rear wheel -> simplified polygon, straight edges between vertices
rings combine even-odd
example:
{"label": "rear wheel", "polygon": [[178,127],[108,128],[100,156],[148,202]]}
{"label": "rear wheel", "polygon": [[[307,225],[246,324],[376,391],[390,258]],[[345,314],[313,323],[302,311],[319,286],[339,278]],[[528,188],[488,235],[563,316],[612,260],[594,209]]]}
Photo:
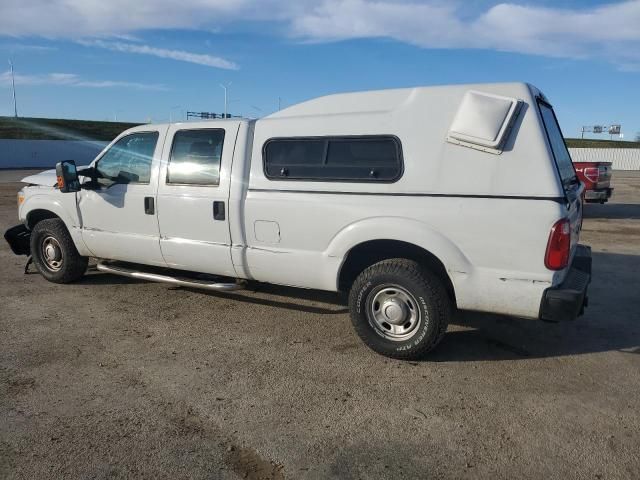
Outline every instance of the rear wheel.
{"label": "rear wheel", "polygon": [[89,259],[79,254],[65,225],[60,219],[45,219],[36,224],[31,235],[31,251],[34,264],[43,277],[54,283],[68,283],[77,280],[83,276],[86,271]]}
{"label": "rear wheel", "polygon": [[352,286],[349,298],[349,303],[352,322],[357,333],[364,342],[375,351],[386,356],[401,359],[418,359],[423,357],[439,343],[445,334],[451,314],[451,304],[444,285],[433,273],[422,267],[416,262],[404,259],[390,259],[376,263],[362,272]]}

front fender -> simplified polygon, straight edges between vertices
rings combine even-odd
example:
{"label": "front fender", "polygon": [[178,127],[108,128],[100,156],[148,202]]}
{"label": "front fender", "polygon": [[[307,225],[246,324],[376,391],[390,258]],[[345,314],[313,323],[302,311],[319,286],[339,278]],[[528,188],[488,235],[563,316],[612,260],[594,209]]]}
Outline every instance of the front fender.
{"label": "front fender", "polygon": [[30,213],[36,210],[44,210],[49,211],[60,217],[68,228],[79,226],[79,218],[77,212],[75,198],[75,194],[64,194],[60,193],[56,190],[52,190],[52,193],[27,195],[20,209],[19,216],[21,221],[26,222]]}
{"label": "front fender", "polygon": [[427,224],[416,220],[403,217],[374,217],[355,222],[347,226],[337,233],[331,241],[326,252],[328,257],[340,259],[340,266],[350,250],[361,243],[374,240],[395,240],[413,244],[422,248],[437,257],[443,264],[452,279],[458,274],[468,274],[473,266],[463,253],[449,238],[434,230]]}
{"label": "front fender", "polygon": [[19,210],[19,217],[22,222],[26,223],[30,213],[39,210],[49,211],[57,216],[63,221],[69,232],[79,253],[84,256],[89,256],[91,253],[82,239],[80,216],[77,205],[75,193],[62,193],[57,190],[52,189],[44,193],[35,193],[27,195]]}

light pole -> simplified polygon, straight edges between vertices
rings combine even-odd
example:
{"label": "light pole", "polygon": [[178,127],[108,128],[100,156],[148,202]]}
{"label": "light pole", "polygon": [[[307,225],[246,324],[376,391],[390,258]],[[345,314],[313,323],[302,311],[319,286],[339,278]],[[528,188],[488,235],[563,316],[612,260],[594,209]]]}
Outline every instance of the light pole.
{"label": "light pole", "polygon": [[17,109],[16,92],[15,87],[14,68],[11,59],[8,60],[10,67],[10,71],[12,79],[13,102],[14,104],[14,117],[18,117]]}
{"label": "light pole", "polygon": [[220,84],[221,88],[225,89],[224,90],[224,118],[227,118],[228,108],[228,87],[233,83],[231,82],[230,82],[226,84]]}

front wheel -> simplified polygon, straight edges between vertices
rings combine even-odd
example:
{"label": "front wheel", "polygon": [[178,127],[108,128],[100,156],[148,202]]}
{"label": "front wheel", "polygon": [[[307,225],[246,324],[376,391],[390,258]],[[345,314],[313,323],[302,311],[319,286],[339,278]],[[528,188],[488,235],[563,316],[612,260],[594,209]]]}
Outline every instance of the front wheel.
{"label": "front wheel", "polygon": [[68,283],[77,280],[83,276],[86,271],[89,259],[79,254],[67,229],[62,220],[58,219],[45,219],[36,224],[31,235],[31,251],[34,264],[45,279],[55,283]]}
{"label": "front wheel", "polygon": [[352,286],[349,297],[351,319],[357,334],[371,349],[383,355],[400,359],[418,359],[423,357],[437,345],[444,336],[451,314],[451,304],[445,288],[439,278],[416,262],[404,259],[388,259],[372,265],[361,273]]}

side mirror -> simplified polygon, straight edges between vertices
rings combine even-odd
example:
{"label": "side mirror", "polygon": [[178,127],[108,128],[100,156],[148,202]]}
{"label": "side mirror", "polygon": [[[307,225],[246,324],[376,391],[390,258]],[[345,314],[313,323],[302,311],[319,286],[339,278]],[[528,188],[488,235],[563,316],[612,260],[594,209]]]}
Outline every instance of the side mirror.
{"label": "side mirror", "polygon": [[80,191],[81,187],[78,176],[76,165],[73,160],[66,160],[68,161],[63,161],[56,164],[56,168],[57,186],[62,193],[76,192]]}

